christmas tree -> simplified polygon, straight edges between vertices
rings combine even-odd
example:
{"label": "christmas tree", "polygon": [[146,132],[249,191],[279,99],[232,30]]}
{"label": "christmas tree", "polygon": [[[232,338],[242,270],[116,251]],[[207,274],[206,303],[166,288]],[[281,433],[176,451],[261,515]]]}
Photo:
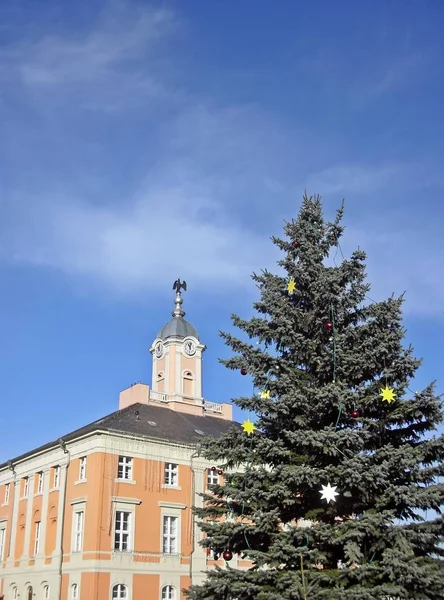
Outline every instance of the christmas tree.
{"label": "christmas tree", "polygon": [[[230,430],[224,437],[205,442],[204,454],[224,472],[223,480],[204,496],[204,507],[195,509],[204,537],[202,544],[226,560],[209,572],[205,582],[186,591],[190,600],[300,600],[335,599],[372,600],[394,598],[421,600],[444,598],[444,523],[441,511],[444,504],[444,485],[439,481],[444,472],[444,438],[436,429],[443,419],[442,404],[432,385],[412,394],[409,386],[420,364],[411,347],[403,346],[402,297],[376,302],[369,300],[365,269],[365,253],[360,250],[339,261],[343,206],[337,211],[334,222],[325,222],[320,197],[304,197],[298,218],[284,225],[285,238],[271,238],[283,253],[279,275],[266,271],[253,275],[261,296],[254,306],[257,315],[247,321],[233,315],[234,325],[246,334],[242,340],[225,333],[220,334],[235,354],[223,364],[253,378],[255,394],[233,400],[238,407],[254,412],[256,418]],[[234,568],[235,554],[250,562]]]}

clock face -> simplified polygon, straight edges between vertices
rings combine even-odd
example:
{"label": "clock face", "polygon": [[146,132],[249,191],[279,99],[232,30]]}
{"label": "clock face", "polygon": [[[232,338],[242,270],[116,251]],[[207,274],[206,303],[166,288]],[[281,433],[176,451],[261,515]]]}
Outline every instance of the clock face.
{"label": "clock face", "polygon": [[157,358],[159,358],[162,356],[163,352],[163,346],[162,342],[158,341],[155,347],[155,353]]}
{"label": "clock face", "polygon": [[184,344],[184,352],[189,356],[190,356],[194,355],[196,350],[196,346],[194,342],[191,340],[187,340]]}

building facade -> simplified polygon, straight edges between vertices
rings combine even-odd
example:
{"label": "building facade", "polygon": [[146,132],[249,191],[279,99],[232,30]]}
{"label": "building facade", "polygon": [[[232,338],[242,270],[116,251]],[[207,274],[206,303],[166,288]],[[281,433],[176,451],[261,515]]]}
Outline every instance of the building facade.
{"label": "building facade", "polygon": [[[219,436],[232,426],[232,405],[205,402],[202,389],[202,355],[205,349],[195,328],[184,319],[180,284],[176,289],[175,306],[172,318],[159,332],[150,349],[152,356],[152,386],[138,383],[121,392],[117,411],[61,438],[0,465],[0,596],[7,600],[180,600],[184,598],[183,589],[204,579],[206,570],[218,563],[200,547],[201,533],[192,514],[191,506],[202,504],[198,494],[224,474],[205,462],[199,453],[199,440],[206,436]],[[236,556],[230,564],[243,566]]]}

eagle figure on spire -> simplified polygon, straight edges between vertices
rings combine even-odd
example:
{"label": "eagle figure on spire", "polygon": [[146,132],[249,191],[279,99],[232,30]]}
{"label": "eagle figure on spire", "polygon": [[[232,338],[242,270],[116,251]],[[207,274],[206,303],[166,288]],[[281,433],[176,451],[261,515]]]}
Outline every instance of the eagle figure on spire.
{"label": "eagle figure on spire", "polygon": [[182,288],[185,291],[187,291],[187,286],[186,281],[184,281],[182,282],[179,277],[174,283],[172,289],[176,291],[176,293],[180,294]]}

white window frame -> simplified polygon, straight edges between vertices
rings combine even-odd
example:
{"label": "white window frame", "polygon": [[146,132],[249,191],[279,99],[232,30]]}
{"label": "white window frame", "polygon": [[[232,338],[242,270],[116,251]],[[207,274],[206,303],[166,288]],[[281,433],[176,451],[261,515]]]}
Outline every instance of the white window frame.
{"label": "white window frame", "polygon": [[[179,515],[166,514],[162,514],[162,554],[167,555],[176,555],[180,554],[179,550],[180,534],[180,519]],[[173,522],[175,525],[175,531],[173,534]],[[172,540],[174,540],[174,544],[172,544]]]}
{"label": "white window frame", "polygon": [[[133,475],[133,458],[126,456],[119,456],[118,459],[117,480],[122,481],[132,481]],[[122,476],[119,476],[119,471],[122,470]]]}
{"label": "white window frame", "polygon": [[25,477],[24,480],[23,494],[23,498],[27,498],[29,494],[29,477]]}
{"label": "white window frame", "polygon": [[[113,549],[116,552],[132,552],[133,548],[134,533],[134,511],[130,510],[127,508],[116,507],[114,515],[114,526]],[[118,523],[118,515],[121,515],[120,520],[121,521],[120,526],[122,528],[117,529]],[[127,520],[127,529],[123,527],[125,517]],[[124,536],[127,535],[126,544],[126,548],[122,548],[125,544]],[[117,540],[117,536],[119,536],[119,540]]]}
{"label": "white window frame", "polygon": [[6,483],[5,486],[4,503],[4,504],[8,504],[9,503],[10,495],[10,483]]}
{"label": "white window frame", "polygon": [[41,524],[41,521],[36,521],[35,524],[35,529],[34,550],[34,556],[35,556],[39,553],[40,547]]}
{"label": "white window frame", "polygon": [[58,465],[54,467],[53,480],[53,487],[54,489],[58,489],[60,486],[60,479],[61,469],[59,465]]}
{"label": "white window frame", "polygon": [[178,477],[179,469],[177,464],[173,463],[165,463],[164,474],[164,485],[171,487],[178,487]]}
{"label": "white window frame", "polygon": [[17,600],[18,598],[18,586],[16,585],[15,584],[12,588],[12,593],[11,591],[12,599],[13,600]]}
{"label": "white window frame", "polygon": [[[128,588],[129,587],[124,584],[120,583],[112,586],[111,595],[112,600],[129,600],[129,592]],[[115,596],[115,590],[117,590],[117,594]]]}
{"label": "white window frame", "polygon": [[173,585],[169,584],[164,586],[163,586],[161,590],[161,600],[176,600],[176,589]]}
{"label": "white window frame", "polygon": [[37,474],[38,475],[37,484],[37,492],[38,494],[43,493],[44,476],[42,471]]}
{"label": "white window frame", "polygon": [[72,553],[78,553],[82,552],[83,548],[84,529],[85,517],[85,512],[83,508],[76,507],[74,510],[73,519],[73,536]]}
{"label": "white window frame", "polygon": [[0,561],[1,563],[4,559],[4,555],[6,540],[6,523],[4,522],[5,523],[0,523]]}
{"label": "white window frame", "polygon": [[43,599],[46,600],[50,600],[50,588],[49,584],[45,584],[43,587]]}
{"label": "white window frame", "polygon": [[210,468],[211,469],[207,469],[207,487],[211,485],[219,484],[219,475],[216,470],[215,472]]}
{"label": "white window frame", "polygon": [[79,595],[79,584],[77,583],[72,583],[70,587],[70,600],[79,600],[80,596]]}
{"label": "white window frame", "polygon": [[88,457],[84,456],[79,459],[79,481],[86,481],[87,477],[86,475],[87,471],[87,458]]}

